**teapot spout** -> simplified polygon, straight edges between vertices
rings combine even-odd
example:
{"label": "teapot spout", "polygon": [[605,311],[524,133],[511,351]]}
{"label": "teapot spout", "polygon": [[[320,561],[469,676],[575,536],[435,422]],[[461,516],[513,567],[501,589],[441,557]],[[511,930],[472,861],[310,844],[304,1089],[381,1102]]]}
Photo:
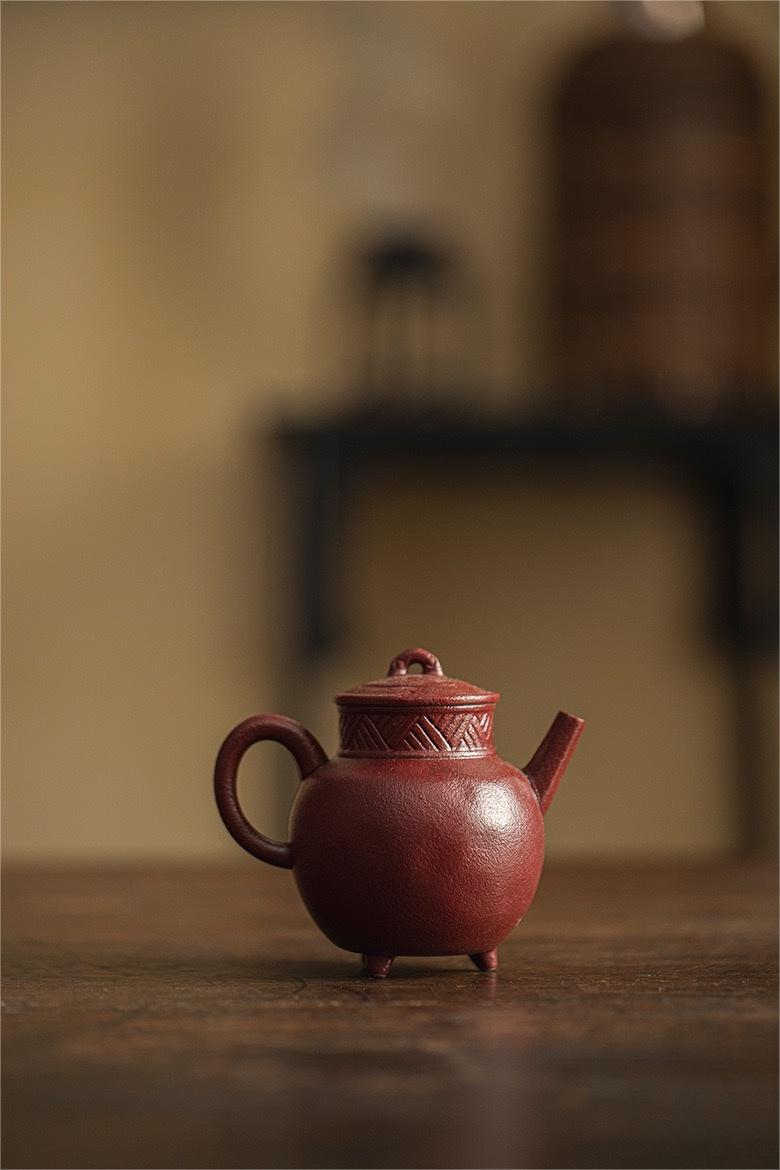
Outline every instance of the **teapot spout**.
{"label": "teapot spout", "polygon": [[584,719],[563,712],[559,712],[543,740],[524,771],[530,781],[539,801],[542,813],[546,813],[571,758],[584,726]]}

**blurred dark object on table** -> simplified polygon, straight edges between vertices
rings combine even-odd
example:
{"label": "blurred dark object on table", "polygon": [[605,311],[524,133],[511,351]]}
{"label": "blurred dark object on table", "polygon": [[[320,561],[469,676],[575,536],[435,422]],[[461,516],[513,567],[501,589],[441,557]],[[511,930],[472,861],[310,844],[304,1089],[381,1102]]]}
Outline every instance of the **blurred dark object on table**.
{"label": "blurred dark object on table", "polygon": [[464,262],[454,248],[412,228],[379,234],[357,250],[353,271],[354,308],[361,321],[360,393],[364,404],[421,409],[437,404],[449,406],[464,396],[464,389],[473,379],[473,354],[478,350],[476,304],[472,282]]}
{"label": "blurred dark object on table", "polygon": [[598,409],[659,407],[694,420],[708,418],[719,408],[753,405],[774,395],[774,271],[769,226],[771,145],[767,136],[764,97],[751,65],[739,49],[703,29],[704,5],[692,3],[634,3],[617,6],[625,29],[577,57],[559,89],[554,116],[554,150],[557,187],[555,245],[556,390],[567,404]]}

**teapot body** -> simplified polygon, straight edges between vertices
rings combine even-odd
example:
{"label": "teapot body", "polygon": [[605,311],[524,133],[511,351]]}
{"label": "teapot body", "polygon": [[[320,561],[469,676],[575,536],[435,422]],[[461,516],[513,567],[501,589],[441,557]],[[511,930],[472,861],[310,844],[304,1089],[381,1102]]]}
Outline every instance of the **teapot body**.
{"label": "teapot body", "polygon": [[346,950],[371,956],[477,954],[492,952],[522,918],[534,897],[542,866],[544,842],[543,818],[536,795],[523,773],[494,755],[470,759],[334,758],[317,769],[299,789],[290,819],[294,877],[311,917],[330,940]]}

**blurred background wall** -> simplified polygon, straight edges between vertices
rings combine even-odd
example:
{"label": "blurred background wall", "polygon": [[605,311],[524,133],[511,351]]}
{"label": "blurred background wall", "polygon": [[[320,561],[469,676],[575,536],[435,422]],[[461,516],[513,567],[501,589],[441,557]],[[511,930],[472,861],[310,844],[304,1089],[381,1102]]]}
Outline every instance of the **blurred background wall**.
{"label": "blurred background wall", "polygon": [[[391,657],[407,645],[428,646],[451,674],[503,691],[496,736],[502,755],[524,764],[559,705],[588,717],[588,734],[556,805],[550,853],[705,852],[737,845],[739,784],[751,783],[769,847],[774,820],[776,675],[772,662],[750,665],[763,729],[755,774],[741,779],[735,767],[732,687],[721,650],[706,633],[702,611],[712,567],[695,501],[661,470],[604,469],[583,481],[560,467],[521,478],[501,470],[464,489],[453,472],[368,476],[354,504],[347,543],[347,635],[316,663],[295,659],[288,521],[294,484],[272,437],[280,418],[312,419],[346,401],[355,357],[339,329],[339,265],[371,219],[424,213],[460,247],[478,281],[484,331],[475,396],[486,413],[541,404],[549,380],[550,106],[552,88],[571,56],[612,27],[614,4],[560,3],[6,3],[3,13],[5,343],[4,824],[6,858],[237,856],[212,807],[209,772],[222,735],[246,714],[282,708],[309,723],[329,750],[335,748],[334,690],[383,674]],[[747,54],[775,110],[777,4],[722,0],[707,11],[716,28]],[[294,777],[279,748],[267,745],[250,752],[242,792],[261,827],[281,835]]]}

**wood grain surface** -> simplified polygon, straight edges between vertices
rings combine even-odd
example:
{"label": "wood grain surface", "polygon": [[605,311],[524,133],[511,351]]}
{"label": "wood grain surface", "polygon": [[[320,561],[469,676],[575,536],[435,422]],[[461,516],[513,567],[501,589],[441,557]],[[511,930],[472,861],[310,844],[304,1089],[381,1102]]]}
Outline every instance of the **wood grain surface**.
{"label": "wood grain surface", "polygon": [[398,961],[387,983],[365,981],[356,958],[335,949],[318,933],[299,904],[291,875],[250,862],[235,868],[8,871],[4,885],[4,1167],[777,1167],[777,999],[775,866],[759,864],[549,866],[535,905],[504,947],[499,972],[480,975],[465,958]]}

